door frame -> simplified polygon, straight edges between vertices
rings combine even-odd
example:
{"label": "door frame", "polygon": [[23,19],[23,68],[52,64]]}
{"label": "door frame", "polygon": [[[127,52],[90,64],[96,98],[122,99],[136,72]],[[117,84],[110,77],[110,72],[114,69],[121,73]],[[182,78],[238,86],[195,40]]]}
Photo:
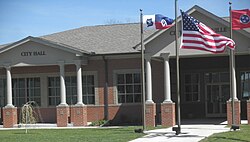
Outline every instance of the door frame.
{"label": "door frame", "polygon": [[[220,113],[215,113],[217,114],[213,113],[215,114],[208,113],[208,108],[207,104],[208,106],[207,102],[208,104],[207,100],[208,102],[207,97],[208,95],[207,90],[208,92],[207,88],[210,84],[211,86],[215,85],[219,86],[219,96],[222,96],[222,86],[225,85],[229,85],[229,89],[230,87],[230,83],[220,82],[216,83],[206,83],[205,86],[205,113],[206,117],[211,117],[209,118],[216,117],[226,117],[227,115],[227,113],[222,113],[222,107],[221,107],[222,105],[220,101]],[[228,94],[229,96],[230,99],[230,93]]]}

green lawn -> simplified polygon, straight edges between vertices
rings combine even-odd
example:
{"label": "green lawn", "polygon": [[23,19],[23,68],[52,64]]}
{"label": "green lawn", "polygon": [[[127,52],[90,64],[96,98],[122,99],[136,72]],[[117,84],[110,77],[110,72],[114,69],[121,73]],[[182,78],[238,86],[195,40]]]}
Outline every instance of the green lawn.
{"label": "green lawn", "polygon": [[240,128],[240,130],[227,132],[215,134],[201,141],[202,142],[250,142],[250,125],[241,125]]}
{"label": "green lawn", "polygon": [[0,133],[0,141],[3,142],[56,142],[126,142],[140,137],[144,135],[140,133],[134,133],[134,129],[139,128],[141,127],[124,127],[122,128],[101,128],[79,129],[28,129],[28,133],[26,135],[24,129],[16,130],[1,130]]}

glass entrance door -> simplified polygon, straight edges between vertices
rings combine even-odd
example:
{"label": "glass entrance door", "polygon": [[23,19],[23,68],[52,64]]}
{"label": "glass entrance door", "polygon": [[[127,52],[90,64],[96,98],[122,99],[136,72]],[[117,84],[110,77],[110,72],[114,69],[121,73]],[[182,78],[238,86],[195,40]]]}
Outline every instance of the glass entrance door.
{"label": "glass entrance door", "polygon": [[229,100],[230,96],[230,85],[228,84],[207,84],[206,87],[206,116],[209,117],[226,117],[226,102]]}

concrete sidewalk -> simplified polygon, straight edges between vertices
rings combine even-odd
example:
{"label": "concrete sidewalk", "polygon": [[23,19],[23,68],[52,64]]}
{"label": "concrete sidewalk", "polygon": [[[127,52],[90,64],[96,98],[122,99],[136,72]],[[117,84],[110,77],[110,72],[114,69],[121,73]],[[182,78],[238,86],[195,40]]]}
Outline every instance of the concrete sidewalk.
{"label": "concrete sidewalk", "polygon": [[147,135],[141,138],[136,139],[129,142],[164,142],[168,141],[173,142],[197,142],[215,133],[230,131],[230,128],[226,127],[226,125],[221,125],[205,124],[197,125],[199,124],[196,125],[181,125],[181,134],[177,135],[176,136],[175,131],[172,131],[172,127],[170,128],[163,129],[159,129],[147,131],[145,132]]}

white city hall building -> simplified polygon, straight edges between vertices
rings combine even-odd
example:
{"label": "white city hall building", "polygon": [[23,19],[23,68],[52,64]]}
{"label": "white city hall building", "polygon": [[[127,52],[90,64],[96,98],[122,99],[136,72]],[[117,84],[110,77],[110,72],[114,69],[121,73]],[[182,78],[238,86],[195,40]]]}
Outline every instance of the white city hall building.
{"label": "white city hall building", "polygon": [[[27,37],[16,42],[0,46],[0,101],[1,113],[0,122],[5,127],[15,127],[20,121],[20,108],[29,101],[33,101],[37,104],[35,109],[40,115],[37,123],[57,123],[58,127],[67,126],[71,123],[75,126],[85,126],[89,122],[107,119],[111,125],[141,124],[142,118],[141,64],[140,43],[140,24],[136,23],[132,24],[120,24],[83,27],[39,37]],[[203,51],[187,49],[180,49],[180,93],[181,119],[208,118],[227,118],[227,113],[231,108],[227,106],[227,102],[230,98],[229,50],[219,54],[214,54]],[[165,126],[175,126],[176,112],[176,76],[175,31],[174,26],[165,30],[148,30],[144,32],[145,55],[146,99],[146,125],[151,126],[158,124]],[[233,31],[233,39],[237,45],[235,49],[237,92],[236,111],[237,119],[246,119],[250,114],[250,106],[246,107],[250,94],[250,33],[249,29]],[[210,27],[216,32],[228,37],[230,33],[228,18],[222,18],[215,15],[198,6],[194,6],[187,13]],[[178,26],[181,27],[181,17],[178,17]]]}

